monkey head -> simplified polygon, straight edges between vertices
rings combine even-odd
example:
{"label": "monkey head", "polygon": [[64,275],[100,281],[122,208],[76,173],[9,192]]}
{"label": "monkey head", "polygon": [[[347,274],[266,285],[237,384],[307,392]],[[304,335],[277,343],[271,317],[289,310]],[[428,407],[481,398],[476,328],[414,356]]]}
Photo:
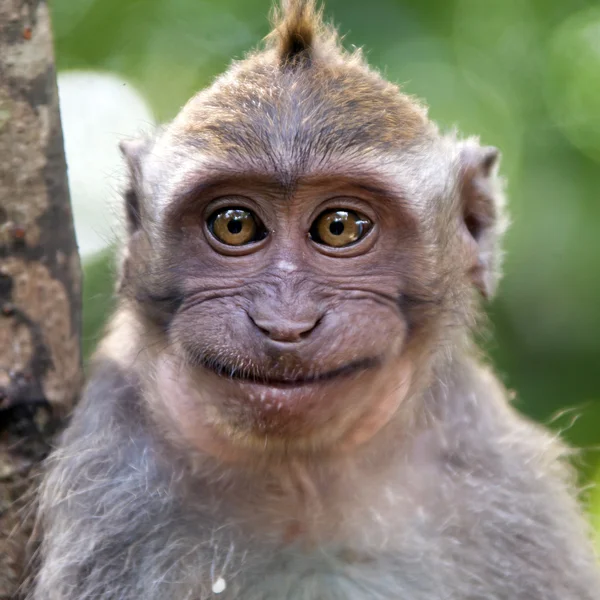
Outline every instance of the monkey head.
{"label": "monkey head", "polygon": [[401,413],[409,415],[411,402],[449,342],[464,343],[473,324],[478,294],[491,294],[498,269],[497,242],[503,223],[496,172],[497,150],[440,133],[419,104],[368,67],[358,52],[347,54],[311,2],[297,2],[279,16],[264,48],[234,65],[210,87],[195,95],[170,124],[151,139],[122,144],[131,172],[131,188],[126,195],[128,238],[121,287],[122,301],[139,315],[138,329],[147,335],[146,351],[154,353],[146,384],[153,389],[154,409],[168,416],[176,434],[192,444],[224,453],[229,447],[306,452],[361,444]]}

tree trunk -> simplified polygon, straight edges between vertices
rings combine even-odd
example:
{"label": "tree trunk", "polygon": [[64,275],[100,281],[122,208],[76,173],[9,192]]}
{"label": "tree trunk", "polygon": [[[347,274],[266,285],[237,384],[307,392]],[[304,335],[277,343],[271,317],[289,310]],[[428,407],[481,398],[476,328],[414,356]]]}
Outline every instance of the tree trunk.
{"label": "tree trunk", "polygon": [[33,524],[31,508],[25,509],[35,487],[40,461],[47,455],[53,435],[77,399],[82,378],[80,349],[81,273],[69,198],[54,65],[49,12],[46,2],[38,0],[0,0],[0,599],[14,598],[25,567],[26,546]]}

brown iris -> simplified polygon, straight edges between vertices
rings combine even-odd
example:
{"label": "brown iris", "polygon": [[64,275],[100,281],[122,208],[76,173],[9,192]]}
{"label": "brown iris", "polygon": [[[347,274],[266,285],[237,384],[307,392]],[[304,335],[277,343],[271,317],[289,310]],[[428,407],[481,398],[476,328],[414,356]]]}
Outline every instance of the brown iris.
{"label": "brown iris", "polygon": [[368,231],[371,225],[371,221],[365,217],[353,211],[337,209],[326,211],[319,215],[313,224],[310,231],[310,235],[313,240],[318,243],[333,247],[343,247],[348,246],[360,240]]}
{"label": "brown iris", "polygon": [[245,209],[239,208],[227,208],[219,210],[212,214],[208,221],[208,226],[210,231],[217,240],[227,245],[234,246],[240,246],[252,243],[263,239],[266,235],[266,230],[258,218],[251,212]]}

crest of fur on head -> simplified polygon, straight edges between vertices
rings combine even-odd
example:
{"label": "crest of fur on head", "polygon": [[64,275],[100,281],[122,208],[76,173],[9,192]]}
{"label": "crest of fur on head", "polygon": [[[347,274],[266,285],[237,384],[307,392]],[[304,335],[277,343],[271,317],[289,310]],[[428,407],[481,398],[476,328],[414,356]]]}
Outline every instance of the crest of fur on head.
{"label": "crest of fur on head", "polygon": [[315,0],[282,0],[281,5],[274,8],[272,16],[273,30],[267,37],[267,45],[276,51],[281,66],[293,68],[302,64],[310,64],[312,60],[326,54],[329,59],[340,53],[337,31],[323,22],[323,9],[317,6]]}

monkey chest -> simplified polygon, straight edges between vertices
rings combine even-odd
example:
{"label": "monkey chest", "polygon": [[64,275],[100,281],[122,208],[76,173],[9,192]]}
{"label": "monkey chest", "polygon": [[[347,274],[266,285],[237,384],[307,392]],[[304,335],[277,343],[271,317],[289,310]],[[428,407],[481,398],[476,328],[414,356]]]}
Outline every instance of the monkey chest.
{"label": "monkey chest", "polygon": [[405,597],[396,595],[391,591],[405,588],[406,584],[395,580],[388,569],[375,565],[348,564],[325,556],[306,558],[281,556],[271,564],[249,571],[219,575],[210,581],[210,593],[204,597],[208,598],[234,600],[377,600]]}
{"label": "monkey chest", "polygon": [[347,508],[338,518],[333,514],[311,526],[309,517],[288,521],[287,525],[271,527],[272,537],[265,538],[269,523],[263,523],[249,531],[218,528],[210,535],[213,545],[209,552],[210,569],[204,571],[201,599],[234,600],[444,600],[461,596],[448,596],[454,569],[443,567],[447,540],[442,528],[428,517],[428,511],[402,505],[396,500],[392,507],[382,501],[361,505],[368,508],[353,511]]}
{"label": "monkey chest", "polygon": [[221,564],[217,561],[211,564],[210,581],[204,581],[202,599],[232,600],[421,600],[446,597],[436,593],[431,566],[416,556],[410,557],[386,552],[379,554],[361,552],[347,548],[323,548],[307,553],[298,548],[290,547],[271,553],[244,551],[243,555],[228,562],[227,556]]}

